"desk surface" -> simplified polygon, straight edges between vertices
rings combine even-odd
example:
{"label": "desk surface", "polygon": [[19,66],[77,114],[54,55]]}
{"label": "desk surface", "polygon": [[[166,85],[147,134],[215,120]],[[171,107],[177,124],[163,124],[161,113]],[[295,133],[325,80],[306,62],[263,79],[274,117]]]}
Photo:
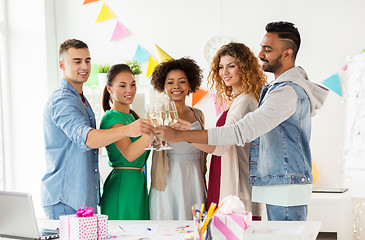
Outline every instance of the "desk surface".
{"label": "desk surface", "polygon": [[[244,235],[244,240],[290,240],[315,240],[319,231],[321,223],[316,221],[296,222],[282,222],[254,221]],[[149,224],[158,224],[157,234],[153,235],[127,236],[123,236],[110,239],[140,240],[184,240],[187,231],[193,231],[193,221],[125,221],[109,220],[109,233],[113,234],[119,225],[137,225],[139,224],[145,226]],[[39,227],[44,228],[55,228],[59,227],[58,221],[43,220],[39,222]],[[301,234],[294,234],[298,229],[302,229]]]}

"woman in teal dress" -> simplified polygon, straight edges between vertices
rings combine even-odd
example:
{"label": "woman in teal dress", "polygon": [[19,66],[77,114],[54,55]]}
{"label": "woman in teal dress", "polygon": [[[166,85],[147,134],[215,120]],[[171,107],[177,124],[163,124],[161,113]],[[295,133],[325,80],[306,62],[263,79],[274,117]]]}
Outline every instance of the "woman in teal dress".
{"label": "woman in teal dress", "polygon": [[[149,206],[146,177],[143,171],[149,152],[144,150],[149,144],[149,136],[141,136],[139,137],[128,137],[120,140],[106,147],[109,159],[109,164],[113,169],[106,179],[104,186],[100,205],[102,214],[106,214],[110,220],[149,220]],[[103,108],[105,112],[100,125],[100,129],[108,129],[124,125],[128,125],[140,117],[130,108],[130,104],[132,104],[136,93],[136,83],[133,73],[127,64],[116,64],[111,67],[107,74],[107,83],[104,90],[103,97]]]}

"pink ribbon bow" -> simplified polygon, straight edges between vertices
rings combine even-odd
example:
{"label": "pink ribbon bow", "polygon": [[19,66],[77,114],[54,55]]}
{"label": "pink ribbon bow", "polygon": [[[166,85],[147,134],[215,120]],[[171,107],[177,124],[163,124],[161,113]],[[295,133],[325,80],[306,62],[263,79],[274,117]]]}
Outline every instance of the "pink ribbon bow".
{"label": "pink ribbon bow", "polygon": [[88,208],[86,207],[88,206],[83,205],[77,210],[76,215],[78,217],[90,217],[94,216],[94,212],[92,207]]}

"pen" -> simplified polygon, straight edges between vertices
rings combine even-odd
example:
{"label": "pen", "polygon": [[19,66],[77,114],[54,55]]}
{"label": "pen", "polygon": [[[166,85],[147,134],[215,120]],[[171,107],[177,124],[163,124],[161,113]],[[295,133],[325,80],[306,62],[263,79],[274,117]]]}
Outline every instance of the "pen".
{"label": "pen", "polygon": [[198,232],[199,240],[202,240],[201,234],[199,228],[196,216],[194,207],[192,207],[192,210],[194,222],[196,227],[196,231]]}
{"label": "pen", "polygon": [[118,226],[124,233],[125,231],[121,226]]}
{"label": "pen", "polygon": [[199,218],[202,219],[202,215],[204,210],[204,203],[202,203],[201,207],[200,214]]}

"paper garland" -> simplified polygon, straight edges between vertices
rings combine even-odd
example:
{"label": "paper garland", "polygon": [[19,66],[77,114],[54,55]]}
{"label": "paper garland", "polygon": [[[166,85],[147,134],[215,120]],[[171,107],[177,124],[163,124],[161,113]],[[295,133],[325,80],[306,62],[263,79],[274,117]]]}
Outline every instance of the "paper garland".
{"label": "paper garland", "polygon": [[221,114],[221,110],[220,110],[218,102],[218,98],[216,94],[213,95],[215,107],[216,112],[216,116],[219,116]]}
{"label": "paper garland", "polygon": [[[152,73],[154,69],[158,64],[159,62],[152,57],[145,49],[138,45],[134,58],[138,62],[143,62],[148,60],[148,65],[147,70],[146,77],[149,77]],[[110,41],[114,41],[125,37],[131,34],[127,28],[121,23],[118,20],[114,29],[113,34]],[[109,7],[104,3],[95,22],[100,22],[116,17]],[[98,86],[97,73],[97,65],[92,66],[92,70],[89,79],[85,85],[88,86]],[[205,95],[207,95],[208,91],[200,89],[193,93],[192,100],[192,106],[196,105]],[[155,44],[156,49],[161,63],[166,61],[173,60],[173,58],[163,50],[159,46]],[[83,5],[90,3],[100,1],[98,0],[84,0]],[[217,115],[221,113],[216,106]]]}
{"label": "paper garland", "polygon": [[149,60],[150,54],[143,48],[139,45],[138,45],[134,58],[135,60],[136,58],[136,61],[141,63],[142,62]]}
{"label": "paper garland", "polygon": [[94,2],[98,1],[100,0],[85,0],[83,4],[83,5]]}
{"label": "paper garland", "polygon": [[98,72],[99,64],[91,64],[91,71],[88,79],[84,84],[84,86],[93,87],[91,86],[96,86],[100,85],[98,83],[98,75],[97,77],[99,70]]}
{"label": "paper garland", "polygon": [[340,83],[339,74],[337,73],[335,73],[328,78],[323,81],[322,82],[323,86],[324,85],[334,92],[340,96],[342,96],[341,87]]}
{"label": "paper garland", "polygon": [[108,6],[104,3],[100,12],[95,22],[99,22],[107,20],[115,17],[114,13],[112,12]]}
{"label": "paper garland", "polygon": [[122,25],[119,21],[117,21],[112,37],[110,41],[113,41],[127,36],[131,33],[124,27],[126,26]]}
{"label": "paper garland", "polygon": [[203,98],[207,95],[208,91],[202,89],[201,89],[196,90],[192,95],[192,105],[193,107]]}
{"label": "paper garland", "polygon": [[155,43],[155,46],[157,50],[157,52],[159,56],[160,62],[164,62],[166,61],[173,60],[173,58],[164,51],[158,46]]}
{"label": "paper garland", "polygon": [[[169,61],[167,60],[172,60],[174,59],[159,47],[155,44],[160,60],[160,62]],[[154,59],[150,56],[148,64],[148,67],[146,77],[149,77],[152,73],[155,67],[158,63],[158,61]]]}
{"label": "paper garland", "polygon": [[149,57],[148,67],[146,75],[146,77],[149,77],[152,73],[154,69],[158,64],[158,61],[152,58],[152,56]]}

